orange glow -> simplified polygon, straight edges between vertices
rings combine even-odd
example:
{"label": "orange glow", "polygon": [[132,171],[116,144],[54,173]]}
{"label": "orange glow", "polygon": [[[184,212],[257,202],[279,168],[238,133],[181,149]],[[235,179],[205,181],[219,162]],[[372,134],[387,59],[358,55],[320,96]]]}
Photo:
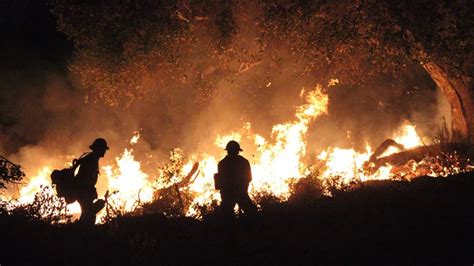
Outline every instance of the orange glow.
{"label": "orange glow", "polygon": [[[330,147],[323,151],[317,156],[316,161],[308,162],[307,154],[308,144],[307,139],[308,129],[315,119],[328,113],[329,97],[319,85],[309,92],[303,89],[300,94],[305,103],[295,108],[294,120],[274,125],[268,140],[261,135],[252,133],[252,124],[244,123],[241,131],[216,136],[214,144],[222,150],[221,154],[196,153],[188,156],[179,173],[185,173],[172,177],[165,183],[154,178],[162,174],[160,168],[153,173],[145,173],[140,162],[135,159],[132,149],[126,149],[115,159],[114,163],[101,167],[101,178],[106,178],[107,190],[111,193],[115,192],[110,198],[119,210],[123,212],[131,212],[137,207],[137,203],[144,203],[153,201],[157,190],[180,183],[186,174],[190,172],[195,162],[199,162],[199,169],[183,187],[179,187],[179,192],[188,194],[191,200],[184,211],[189,217],[198,214],[197,205],[209,205],[214,201],[220,202],[220,195],[214,188],[213,176],[217,171],[217,163],[222,158],[226,143],[231,140],[251,142],[244,149],[244,156],[248,157],[252,167],[253,179],[250,186],[250,195],[264,193],[272,195],[283,201],[288,199],[291,194],[290,184],[295,181],[306,176],[313,171],[314,166],[318,165],[317,177],[323,181],[336,177],[342,179],[342,184],[394,178],[393,167],[389,165],[380,167],[375,173],[367,173],[364,169],[364,163],[368,161],[374,149],[368,145],[362,152],[351,149],[345,149],[337,147]],[[29,179],[29,183],[22,187],[19,192],[18,203],[24,203],[31,202],[41,186],[51,186],[49,176],[53,167],[45,166]],[[422,140],[415,130],[415,126],[405,123],[391,138],[408,149],[423,145]],[[133,145],[137,144],[140,138],[140,131],[135,131],[129,143]],[[79,213],[80,209],[77,203],[69,205],[70,213]],[[380,156],[386,156],[399,151],[395,148],[391,147]],[[437,175],[437,171],[432,167],[429,174]],[[106,214],[103,210],[98,216],[97,221]],[[411,171],[415,171],[417,166],[413,163]],[[335,79],[330,85],[338,84]]]}

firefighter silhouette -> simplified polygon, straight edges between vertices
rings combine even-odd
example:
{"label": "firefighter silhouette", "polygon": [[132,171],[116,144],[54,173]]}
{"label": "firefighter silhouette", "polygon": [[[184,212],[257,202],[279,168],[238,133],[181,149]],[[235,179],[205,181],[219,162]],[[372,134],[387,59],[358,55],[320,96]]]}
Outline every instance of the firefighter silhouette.
{"label": "firefighter silhouette", "polygon": [[238,142],[232,140],[228,142],[225,149],[227,150],[227,156],[218,163],[218,172],[215,176],[215,183],[216,189],[220,190],[222,202],[220,207],[223,215],[227,217],[232,217],[235,204],[239,204],[239,208],[243,210],[245,214],[254,215],[258,210],[251,200],[248,194],[248,188],[252,179],[251,168],[248,160],[238,154],[242,150]]}
{"label": "firefighter silhouette", "polygon": [[102,138],[98,138],[89,147],[92,151],[80,159],[78,174],[76,175],[77,193],[77,201],[79,202],[81,209],[81,215],[79,221],[79,223],[86,225],[95,225],[96,215],[105,205],[104,200],[100,199],[94,202],[94,201],[98,196],[95,186],[97,182],[99,173],[99,159],[105,155],[105,153],[109,148],[107,145],[106,140]]}

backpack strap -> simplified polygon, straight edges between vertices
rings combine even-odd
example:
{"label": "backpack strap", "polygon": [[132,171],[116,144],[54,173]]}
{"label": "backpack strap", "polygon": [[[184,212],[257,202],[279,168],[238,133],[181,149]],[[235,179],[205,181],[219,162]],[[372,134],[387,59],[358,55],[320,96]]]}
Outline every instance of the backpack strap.
{"label": "backpack strap", "polygon": [[75,171],[79,165],[83,162],[83,160],[87,155],[91,153],[92,152],[85,152],[87,153],[83,153],[78,159],[74,159],[72,163],[72,167],[71,167],[73,171]]}

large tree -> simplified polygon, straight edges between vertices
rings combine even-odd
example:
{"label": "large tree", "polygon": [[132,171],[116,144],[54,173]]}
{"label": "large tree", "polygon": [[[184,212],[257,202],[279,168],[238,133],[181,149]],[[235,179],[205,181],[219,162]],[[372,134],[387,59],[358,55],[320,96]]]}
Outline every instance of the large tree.
{"label": "large tree", "polygon": [[474,25],[473,12],[474,3],[470,1],[428,1],[424,0],[408,1],[386,1],[285,1],[272,5],[267,10],[268,22],[274,29],[277,35],[282,28],[291,36],[305,34],[306,37],[302,43],[297,43],[294,49],[301,50],[314,60],[313,69],[329,77],[336,76],[346,83],[360,83],[381,72],[396,76],[412,64],[420,64],[446,96],[452,108],[452,128],[454,137],[474,141],[473,93],[472,89]]}
{"label": "large tree", "polygon": [[356,1],[345,0],[331,1],[269,1],[265,0],[255,1],[204,0],[198,1],[112,1],[108,3],[91,1],[53,0],[53,13],[58,17],[58,27],[76,43],[76,54],[70,68],[95,99],[105,99],[109,104],[118,105],[142,96],[159,87],[172,87],[176,82],[196,87],[197,97],[208,98],[219,79],[223,77],[233,78],[257,65],[264,64],[269,73],[282,66],[278,63],[284,53],[290,57],[298,75],[308,75],[323,82],[335,77],[344,84],[364,84],[381,74],[400,77],[421,65],[448,99],[452,110],[452,130],[455,137],[474,141],[474,130],[472,78],[473,38],[473,1],[414,0]]}

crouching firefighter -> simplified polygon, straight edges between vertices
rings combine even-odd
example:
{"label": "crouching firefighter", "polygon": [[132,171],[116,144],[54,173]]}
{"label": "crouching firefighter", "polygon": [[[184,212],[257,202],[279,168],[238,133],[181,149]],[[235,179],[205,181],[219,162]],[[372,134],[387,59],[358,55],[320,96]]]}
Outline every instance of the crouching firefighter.
{"label": "crouching firefighter", "polygon": [[248,160],[238,154],[242,150],[238,142],[232,140],[228,142],[225,149],[227,150],[227,156],[218,163],[218,172],[215,176],[215,187],[220,191],[222,202],[220,207],[223,216],[227,218],[232,218],[234,215],[234,210],[235,204],[239,204],[239,208],[243,210],[245,214],[253,216],[257,211],[256,207],[253,203],[248,194],[248,188],[252,179],[251,168]]}
{"label": "crouching firefighter", "polygon": [[80,158],[78,162],[80,168],[75,178],[76,182],[76,198],[80,205],[81,209],[81,215],[79,221],[79,223],[86,225],[95,225],[96,215],[105,205],[105,201],[101,199],[94,201],[98,196],[95,186],[97,182],[99,173],[99,159],[105,155],[105,153],[109,148],[107,145],[106,140],[102,138],[97,138],[89,148],[93,151]]}

